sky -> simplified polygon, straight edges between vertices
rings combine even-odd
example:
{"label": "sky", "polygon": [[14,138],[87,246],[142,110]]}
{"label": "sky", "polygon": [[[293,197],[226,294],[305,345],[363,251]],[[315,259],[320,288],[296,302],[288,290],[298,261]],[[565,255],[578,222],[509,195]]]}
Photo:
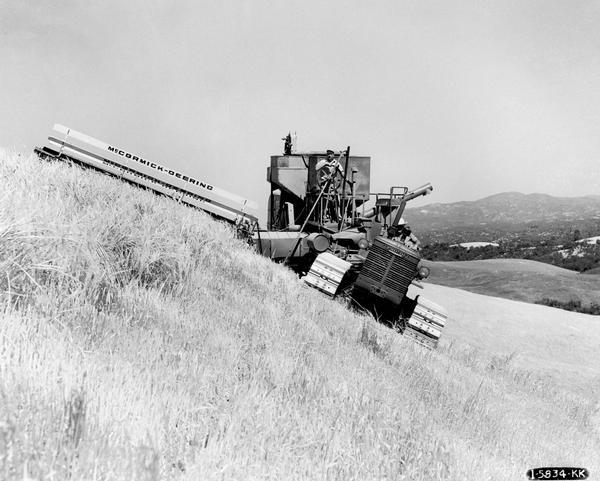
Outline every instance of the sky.
{"label": "sky", "polygon": [[297,132],[299,150],[340,150],[349,145],[354,155],[371,155],[371,190],[381,192],[396,184],[416,187],[431,181],[435,192],[412,204],[473,200],[506,191],[574,196],[600,193],[600,1],[383,0],[379,1],[176,1],[141,0],[90,2],[67,0],[0,0],[0,146],[26,152],[43,143],[57,122],[258,202],[263,220],[269,188],[265,175],[270,156],[280,154],[287,131]]}

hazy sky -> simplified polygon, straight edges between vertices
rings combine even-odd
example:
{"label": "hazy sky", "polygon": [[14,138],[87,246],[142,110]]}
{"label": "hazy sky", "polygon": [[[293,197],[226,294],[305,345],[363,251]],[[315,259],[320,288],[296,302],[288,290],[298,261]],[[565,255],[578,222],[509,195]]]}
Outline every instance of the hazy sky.
{"label": "hazy sky", "polygon": [[562,196],[600,194],[600,1],[422,1],[208,1],[172,2],[147,0],[91,2],[56,0],[0,0],[0,145],[27,151],[43,143],[54,123],[60,123],[208,181],[260,203],[262,216],[269,189],[265,179],[269,156],[282,152],[281,138],[290,130],[297,131],[301,150],[341,149],[350,144],[353,153],[372,156],[372,191],[386,191],[391,184],[415,187],[430,181],[435,189],[425,202],[471,200],[504,191],[539,192]]}

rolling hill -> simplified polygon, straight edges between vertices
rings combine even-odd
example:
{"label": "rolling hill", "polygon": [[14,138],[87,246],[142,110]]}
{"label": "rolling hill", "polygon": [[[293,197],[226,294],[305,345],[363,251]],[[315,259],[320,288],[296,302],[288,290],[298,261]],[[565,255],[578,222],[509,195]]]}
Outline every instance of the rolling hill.
{"label": "rolling hill", "polygon": [[579,220],[594,220],[600,222],[600,195],[593,195],[569,198],[565,197],[556,197],[545,194],[525,194],[514,192],[495,194],[475,201],[467,201],[443,204],[439,203],[431,204],[416,208],[406,208],[406,215],[413,224],[432,229],[449,229],[463,226],[519,224],[540,222],[544,223],[553,222],[569,222]]}
{"label": "rolling hill", "polygon": [[0,153],[0,478],[7,481],[54,479],[84,480],[363,479],[519,480],[530,466],[580,465],[597,474],[600,446],[597,363],[598,325],[595,318],[429,284],[421,293],[448,308],[451,315],[438,350],[428,351],[394,332],[303,285],[290,271],[257,255],[247,244],[235,239],[231,228],[198,212],[96,173],[9,152]]}
{"label": "rolling hill", "polygon": [[405,217],[424,244],[446,243],[453,244],[468,242],[499,242],[528,245],[557,245],[576,240],[575,236],[580,235],[590,237],[600,235],[600,196],[596,195],[570,198],[563,198],[540,194],[502,193],[478,200],[443,204],[437,203],[415,208],[406,208]]}
{"label": "rolling hill", "polygon": [[600,300],[600,276],[591,274],[583,274],[544,263],[521,259],[487,259],[483,260],[444,262],[423,261],[431,270],[430,282],[442,285],[466,290],[471,292],[533,303],[541,301],[545,298],[566,302],[573,300],[578,301],[587,306]]}

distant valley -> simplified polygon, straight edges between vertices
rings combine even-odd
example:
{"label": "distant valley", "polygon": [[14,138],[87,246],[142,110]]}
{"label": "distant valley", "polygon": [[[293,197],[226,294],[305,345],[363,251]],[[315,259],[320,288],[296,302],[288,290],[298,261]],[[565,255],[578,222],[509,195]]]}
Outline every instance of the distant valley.
{"label": "distant valley", "polygon": [[406,215],[421,231],[425,230],[430,233],[438,231],[449,231],[466,228],[478,228],[481,233],[496,230],[503,231],[512,226],[526,226],[534,229],[538,226],[565,223],[570,225],[595,226],[600,227],[600,195],[594,195],[570,198],[562,197],[555,197],[545,194],[526,194],[511,192],[493,195],[476,201],[467,201],[445,204],[437,203],[406,210]]}
{"label": "distant valley", "polygon": [[436,261],[458,261],[500,258],[513,258],[539,261],[579,272],[593,273],[600,271],[600,244],[597,238],[600,234],[600,195],[591,195],[571,198],[555,197],[545,194],[526,194],[510,192],[494,195],[474,201],[467,201],[445,204],[436,203],[416,208],[407,208],[404,216],[422,242],[424,258]]}

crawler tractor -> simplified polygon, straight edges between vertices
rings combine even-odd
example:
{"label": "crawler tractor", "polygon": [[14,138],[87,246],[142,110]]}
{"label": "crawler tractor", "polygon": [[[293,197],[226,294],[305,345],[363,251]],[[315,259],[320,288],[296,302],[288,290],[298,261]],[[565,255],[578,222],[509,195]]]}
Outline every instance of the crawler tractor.
{"label": "crawler tractor", "polygon": [[115,176],[125,181],[173,198],[177,201],[205,211],[217,218],[235,225],[239,236],[246,238],[262,254],[278,262],[283,262],[301,275],[305,283],[332,297],[344,295],[357,307],[371,312],[379,319],[427,347],[436,347],[447,317],[444,309],[418,296],[413,300],[406,296],[409,286],[428,276],[428,268],[420,266],[419,242],[402,218],[407,201],[430,193],[433,189],[430,183],[413,190],[395,186],[385,193],[370,193],[370,157],[350,155],[350,147],[342,151],[294,152],[291,137],[286,137],[283,155],[272,156],[266,175],[271,188],[268,206],[267,230],[260,230],[256,216],[247,211],[256,211],[256,204],[204,181],[184,174],[118,147],[57,124],[43,147],[34,149],[40,158],[65,160]]}

